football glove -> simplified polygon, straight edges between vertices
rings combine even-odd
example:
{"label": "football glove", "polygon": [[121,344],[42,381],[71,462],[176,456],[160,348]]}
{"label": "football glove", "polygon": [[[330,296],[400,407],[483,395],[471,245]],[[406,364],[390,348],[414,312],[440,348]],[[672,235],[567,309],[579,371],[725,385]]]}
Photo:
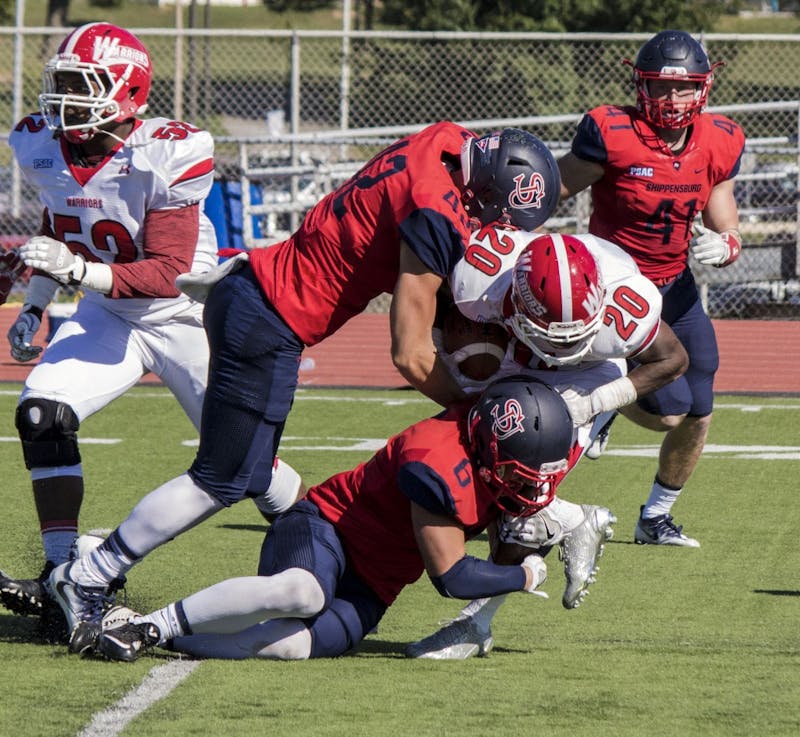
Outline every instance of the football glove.
{"label": "football glove", "polygon": [[40,235],[32,238],[20,248],[20,255],[28,266],[45,272],[62,284],[80,284],[86,270],[86,263],[83,258],[72,253],[64,243],[48,236]]}
{"label": "football glove", "polygon": [[732,263],[738,258],[741,248],[741,242],[737,231],[733,230],[718,233],[699,224],[695,224],[694,228],[696,235],[690,240],[690,250],[693,256],[700,264],[721,267]]}
{"label": "football glove", "polygon": [[626,376],[596,387],[590,394],[578,387],[572,386],[559,392],[566,405],[575,426],[579,427],[589,422],[592,418],[601,413],[615,410],[632,403],[637,399],[637,391],[631,380]]}
{"label": "football glove", "polygon": [[33,338],[41,326],[42,310],[32,305],[25,305],[15,322],[8,331],[7,336],[10,344],[12,357],[19,362],[27,362],[37,357],[42,351],[43,347],[32,345]]}
{"label": "football glove", "polygon": [[530,554],[524,558],[521,564],[523,568],[526,568],[531,574],[531,584],[525,589],[527,592],[543,598],[549,598],[546,592],[536,590],[538,586],[545,582],[547,578],[547,570],[546,565],[542,557],[536,554]]}
{"label": "football glove", "polygon": [[101,263],[89,263],[80,255],[72,253],[64,243],[48,236],[40,235],[32,238],[20,248],[20,255],[28,266],[45,272],[62,285],[78,285],[105,294],[111,291],[113,280],[111,267]]}

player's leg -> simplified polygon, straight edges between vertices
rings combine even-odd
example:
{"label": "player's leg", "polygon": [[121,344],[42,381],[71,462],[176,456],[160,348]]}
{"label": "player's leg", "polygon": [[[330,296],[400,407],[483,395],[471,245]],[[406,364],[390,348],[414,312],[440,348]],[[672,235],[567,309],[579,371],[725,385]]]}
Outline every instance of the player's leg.
{"label": "player's leg", "polygon": [[84,493],[83,474],[77,434],[81,422],[125,392],[139,380],[144,370],[139,352],[130,340],[127,324],[98,305],[84,300],[73,317],[60,327],[37,366],[29,374],[17,408],[16,419],[26,465],[31,474],[33,493],[40,526],[45,562],[42,573],[35,579],[14,579],[0,573],[0,600],[13,611],[24,614],[39,614],[48,596],[43,584],[54,567],[70,559],[78,531],[78,521]]}
{"label": "player's leg", "polygon": [[223,507],[237,502],[252,490],[263,491],[269,485],[275,453],[295,391],[302,344],[264,299],[249,267],[226,277],[214,287],[206,304],[204,319],[210,350],[209,380],[203,404],[199,449],[190,470],[147,495],[97,550],[67,567],[58,567],[51,576],[51,584],[62,586],[59,601],[70,623],[85,619],[97,619],[96,592],[110,578],[126,572],[144,555],[207,518]]}
{"label": "player's leg", "polygon": [[699,547],[698,541],[685,535],[681,527],[674,524],[671,510],[692,474],[702,454],[710,425],[713,406],[713,381],[719,362],[716,340],[712,324],[698,301],[671,326],[689,353],[690,364],[686,374],[671,384],[644,398],[639,408],[668,423],[669,427],[660,447],[658,470],[647,501],[641,510],[635,533],[635,540],[640,543]]}
{"label": "player's leg", "polygon": [[[345,553],[333,526],[319,515],[318,507],[308,502],[301,502],[288,512],[278,517],[269,529],[262,546],[258,576],[231,579],[221,582],[147,615],[134,618],[131,623],[103,632],[96,646],[100,653],[114,660],[131,660],[152,637],[151,626],[157,629],[159,644],[196,655],[233,658],[250,657],[275,657],[264,650],[272,643],[274,628],[260,626],[269,620],[295,619],[312,620],[335,599],[338,581],[346,567]],[[298,637],[292,637],[292,647],[296,656],[299,651]]]}

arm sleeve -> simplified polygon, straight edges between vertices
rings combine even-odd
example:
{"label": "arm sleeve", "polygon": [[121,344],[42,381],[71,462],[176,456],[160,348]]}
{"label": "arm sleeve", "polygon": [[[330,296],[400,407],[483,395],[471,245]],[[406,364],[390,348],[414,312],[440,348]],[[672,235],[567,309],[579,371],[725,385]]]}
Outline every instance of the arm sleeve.
{"label": "arm sleeve", "polygon": [[180,274],[190,271],[197,243],[199,227],[199,205],[195,204],[175,209],[152,211],[146,213],[144,227],[144,259],[131,263],[112,265],[113,283],[110,294],[112,298],[142,298],[177,297],[180,293],[175,284],[176,277]]}
{"label": "arm sleeve", "polygon": [[526,579],[525,571],[520,565],[498,565],[490,561],[480,560],[471,556],[464,556],[441,576],[431,578],[432,583],[442,596],[461,599],[470,599],[490,597],[512,592],[524,590]]}

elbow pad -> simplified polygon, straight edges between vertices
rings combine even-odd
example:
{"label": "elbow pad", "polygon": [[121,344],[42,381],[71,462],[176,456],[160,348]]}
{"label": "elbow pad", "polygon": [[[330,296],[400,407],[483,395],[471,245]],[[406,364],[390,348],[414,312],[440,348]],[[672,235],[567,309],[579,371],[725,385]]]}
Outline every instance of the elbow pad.
{"label": "elbow pad", "polygon": [[524,589],[526,578],[524,569],[520,566],[512,565],[498,565],[490,561],[480,560],[471,556],[464,556],[441,576],[431,578],[433,585],[442,596],[468,600],[494,596]]}

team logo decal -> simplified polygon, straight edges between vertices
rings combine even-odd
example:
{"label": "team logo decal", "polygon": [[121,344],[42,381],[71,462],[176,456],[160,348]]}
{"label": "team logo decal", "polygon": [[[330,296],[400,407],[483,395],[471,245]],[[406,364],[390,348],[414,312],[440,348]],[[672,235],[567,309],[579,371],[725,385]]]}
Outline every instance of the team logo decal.
{"label": "team logo decal", "polygon": [[507,399],[501,411],[500,405],[496,405],[491,409],[491,414],[494,419],[493,426],[493,432],[499,440],[503,440],[516,433],[524,433],[525,431],[523,424],[525,418],[521,406],[517,400],[513,399]]}
{"label": "team logo decal", "polygon": [[125,46],[120,45],[120,39],[116,38],[102,37],[94,38],[94,57],[98,62],[113,63],[133,63],[145,69],[149,68],[149,61],[147,55],[142,51]]}
{"label": "team logo decal", "polygon": [[508,202],[511,207],[516,209],[539,208],[545,195],[545,187],[544,180],[540,173],[534,172],[529,177],[527,183],[524,183],[525,175],[523,174],[514,177],[515,188],[509,195]]}
{"label": "team logo decal", "polygon": [[528,272],[532,271],[532,260],[530,252],[523,252],[519,257],[514,271],[514,275],[516,290],[528,314],[541,318],[547,311],[545,307],[535,296],[532,291],[526,275]]}
{"label": "team logo decal", "polygon": [[603,300],[601,291],[598,284],[592,284],[587,292],[586,297],[582,304],[583,309],[589,314],[592,315],[596,314],[601,308]]}
{"label": "team logo decal", "polygon": [[500,136],[490,136],[478,139],[474,142],[478,149],[485,154],[487,150],[493,150],[499,148],[500,142]]}

